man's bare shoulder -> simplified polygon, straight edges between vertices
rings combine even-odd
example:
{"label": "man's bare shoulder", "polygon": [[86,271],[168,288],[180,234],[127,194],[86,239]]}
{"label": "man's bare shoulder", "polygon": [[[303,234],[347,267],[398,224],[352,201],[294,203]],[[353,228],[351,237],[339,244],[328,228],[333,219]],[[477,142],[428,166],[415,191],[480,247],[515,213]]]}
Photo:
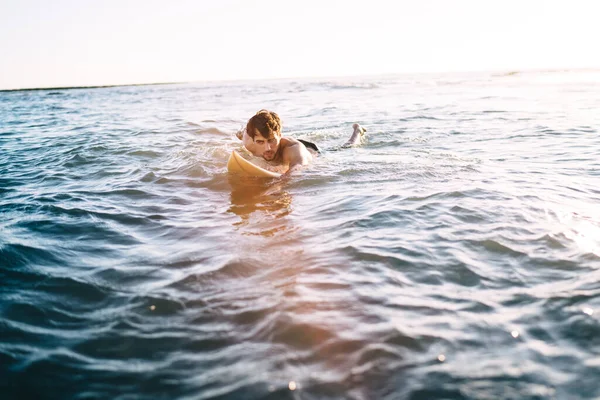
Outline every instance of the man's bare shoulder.
{"label": "man's bare shoulder", "polygon": [[288,137],[282,137],[281,139],[281,143],[283,147],[291,147],[299,145],[301,145],[303,146],[301,142],[294,138]]}
{"label": "man's bare shoulder", "polygon": [[303,144],[299,141],[293,138],[286,137],[281,139],[283,150],[283,161],[291,165],[297,164],[304,165],[308,164],[312,161],[312,157],[310,153]]}

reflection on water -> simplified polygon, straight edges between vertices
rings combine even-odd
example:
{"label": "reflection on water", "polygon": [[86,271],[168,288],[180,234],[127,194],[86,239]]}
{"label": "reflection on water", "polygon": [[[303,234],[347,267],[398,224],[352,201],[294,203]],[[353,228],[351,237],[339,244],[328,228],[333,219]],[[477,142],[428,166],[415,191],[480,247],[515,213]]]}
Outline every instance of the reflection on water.
{"label": "reflection on water", "polygon": [[[287,221],[280,220],[292,212],[292,197],[284,188],[285,183],[278,180],[230,175],[229,180],[231,187],[230,206],[228,211],[240,217],[240,221],[235,222],[234,226],[238,228],[247,227],[254,229],[242,232],[246,234],[259,235],[269,237],[287,228]],[[255,226],[250,226],[252,220],[261,227],[258,231]]]}

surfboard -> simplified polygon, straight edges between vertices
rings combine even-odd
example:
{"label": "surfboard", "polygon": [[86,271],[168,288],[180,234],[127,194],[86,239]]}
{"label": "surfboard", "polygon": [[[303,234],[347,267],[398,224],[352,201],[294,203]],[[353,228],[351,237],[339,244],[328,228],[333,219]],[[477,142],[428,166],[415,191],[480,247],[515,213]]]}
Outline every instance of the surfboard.
{"label": "surfboard", "polygon": [[230,156],[227,164],[227,168],[229,173],[234,173],[247,176],[276,178],[281,176],[281,174],[264,169],[252,163],[244,158],[234,150],[233,150]]}

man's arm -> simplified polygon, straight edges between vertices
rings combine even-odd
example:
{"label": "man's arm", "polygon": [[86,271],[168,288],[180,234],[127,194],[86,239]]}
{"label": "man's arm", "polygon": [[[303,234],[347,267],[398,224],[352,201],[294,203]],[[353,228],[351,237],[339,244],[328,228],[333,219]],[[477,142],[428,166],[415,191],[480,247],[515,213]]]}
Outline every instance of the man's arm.
{"label": "man's arm", "polygon": [[255,144],[252,137],[249,136],[245,129],[243,129],[243,132],[239,132],[235,135],[240,139],[241,139],[243,144],[246,149],[256,156],[260,156],[260,154],[257,154],[258,152]]}

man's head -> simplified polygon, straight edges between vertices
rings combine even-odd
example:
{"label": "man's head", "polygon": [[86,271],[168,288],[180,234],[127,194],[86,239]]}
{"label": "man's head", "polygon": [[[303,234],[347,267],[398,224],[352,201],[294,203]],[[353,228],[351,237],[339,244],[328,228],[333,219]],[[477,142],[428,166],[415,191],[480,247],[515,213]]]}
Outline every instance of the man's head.
{"label": "man's head", "polygon": [[254,155],[261,156],[266,160],[269,161],[273,160],[278,149],[281,138],[281,123],[280,119],[276,113],[264,109],[257,112],[248,122],[246,128],[247,134],[253,139],[255,151],[253,151]]}

